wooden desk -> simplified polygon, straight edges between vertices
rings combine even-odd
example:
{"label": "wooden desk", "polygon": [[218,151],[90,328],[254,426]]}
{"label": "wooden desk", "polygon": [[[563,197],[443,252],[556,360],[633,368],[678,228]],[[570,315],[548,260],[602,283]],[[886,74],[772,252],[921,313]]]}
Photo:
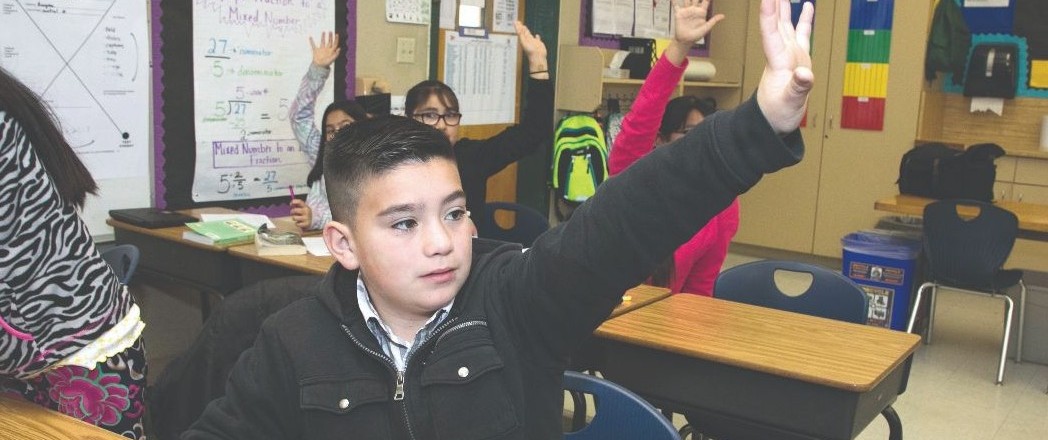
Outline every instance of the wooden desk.
{"label": "wooden desk", "polygon": [[630,299],[622,302],[610,313],[609,319],[651,304],[655,302],[666,298],[671,295],[668,288],[642,284],[630,289],[626,293]]}
{"label": "wooden desk", "polygon": [[[994,202],[994,205],[1010,211],[1018,217],[1020,230],[1040,234],[1048,234],[1048,205],[1044,205],[1005,200]],[[877,210],[915,216],[922,216],[926,205],[937,200],[923,197],[901,194],[876,201],[873,207]],[[959,211],[960,214],[974,216],[976,212],[975,208],[966,210],[962,207]],[[1048,235],[1041,235],[1042,239]]]}
{"label": "wooden desk", "polygon": [[307,274],[325,275],[336,261],[332,256],[315,256],[310,254],[290,256],[258,256],[255,244],[230,247],[227,252],[238,260],[241,281],[246,285],[262,280],[274,278]]}
{"label": "wooden desk", "polygon": [[919,336],[870,326],[864,326],[693,295],[676,295],[607,321],[595,333],[605,340],[607,361],[603,371],[606,377],[645,397],[656,406],[697,416],[700,431],[716,438],[747,439],[852,439],[905,389],[912,357],[919,341]]}
{"label": "wooden desk", "polygon": [[7,440],[36,440],[43,439],[66,440],[108,440],[127,439],[116,434],[98,427],[75,419],[32,403],[0,396],[0,438]]}
{"label": "wooden desk", "polygon": [[[109,218],[106,223],[114,228],[115,241],[119,244],[133,244],[141,250],[138,270],[154,275],[168,278],[175,282],[209,293],[223,295],[240,287],[241,283],[236,262],[226,254],[226,247],[207,245],[182,239],[182,234],[190,229],[184,226],[150,229],[136,226]],[[203,213],[235,213],[235,211],[222,208],[205,208],[183,211],[179,211],[198,218]]]}

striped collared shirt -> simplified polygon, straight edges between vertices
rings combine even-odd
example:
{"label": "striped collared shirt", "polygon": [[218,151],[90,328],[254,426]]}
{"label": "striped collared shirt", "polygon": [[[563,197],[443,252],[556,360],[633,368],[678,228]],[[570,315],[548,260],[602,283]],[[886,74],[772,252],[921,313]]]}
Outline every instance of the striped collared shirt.
{"label": "striped collared shirt", "polygon": [[358,306],[370,331],[376,338],[384,353],[392,359],[398,371],[405,371],[407,360],[412,351],[430,336],[437,326],[446,319],[455,300],[452,300],[449,304],[435,312],[425,324],[416,334],[413,341],[405,341],[397,336],[381,318],[375,309],[371,301],[362,277],[358,276],[356,287]]}

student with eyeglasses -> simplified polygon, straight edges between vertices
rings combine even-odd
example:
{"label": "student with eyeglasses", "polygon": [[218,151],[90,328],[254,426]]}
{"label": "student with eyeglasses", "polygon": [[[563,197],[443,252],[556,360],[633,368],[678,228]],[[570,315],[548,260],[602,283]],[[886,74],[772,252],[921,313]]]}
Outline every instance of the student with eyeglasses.
{"label": "student with eyeglasses", "polygon": [[458,130],[462,119],[462,112],[457,97],[452,89],[441,81],[429,80],[418,83],[407,92],[405,100],[406,116],[433,127],[444,133],[452,144],[467,201],[467,209],[473,212],[479,212],[486,200],[487,179],[512,163],[538,150],[540,145],[551,140],[553,131],[553,88],[548,70],[547,49],[539,35],[533,33],[518,21],[515,25],[520,44],[528,61],[528,81],[525,107],[521,111],[521,122],[488,139],[459,138]]}
{"label": "student with eyeglasses", "polygon": [[[708,4],[703,0],[682,0],[674,3],[675,31],[671,42],[645,80],[629,112],[624,118],[609,157],[609,172],[613,177],[656,148],[683,138],[691,129],[718,110],[714,99],[684,96],[669,100],[680,81],[688,63],[686,56],[691,46],[709,32],[724,16],[719,14],[706,21]],[[648,283],[670,288],[675,293],[683,292],[711,296],[716,278],[726,257],[730,242],[736,233],[739,225],[739,204],[735,199],[728,207],[715,216],[690,240],[678,248],[672,257],[657,266]]]}
{"label": "student with eyeglasses", "polygon": [[337,58],[340,52],[338,35],[333,32],[324,32],[318,45],[311,36],[309,40],[313,55],[313,59],[303,79],[296,97],[289,110],[289,117],[294,135],[311,162],[312,167],[307,177],[307,184],[310,188],[306,200],[292,199],[290,214],[296,225],[303,229],[321,229],[331,218],[322,172],[325,144],[332,139],[339,129],[369,116],[360,104],[352,100],[337,100],[328,105],[323,114],[323,130],[317,128],[314,122],[314,109],[317,98],[331,71],[331,65]]}

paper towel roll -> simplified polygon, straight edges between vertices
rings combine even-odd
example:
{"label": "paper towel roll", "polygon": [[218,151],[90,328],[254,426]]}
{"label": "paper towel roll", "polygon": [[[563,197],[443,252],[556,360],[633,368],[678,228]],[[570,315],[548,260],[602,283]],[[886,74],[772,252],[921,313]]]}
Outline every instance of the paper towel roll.
{"label": "paper towel roll", "polygon": [[689,58],[689,63],[684,73],[684,79],[688,81],[709,81],[715,76],[716,72],[715,66],[707,60],[702,60],[691,58]]}
{"label": "paper towel roll", "polygon": [[1048,115],[1042,116],[1042,121],[1040,137],[1040,150],[1048,152]]}

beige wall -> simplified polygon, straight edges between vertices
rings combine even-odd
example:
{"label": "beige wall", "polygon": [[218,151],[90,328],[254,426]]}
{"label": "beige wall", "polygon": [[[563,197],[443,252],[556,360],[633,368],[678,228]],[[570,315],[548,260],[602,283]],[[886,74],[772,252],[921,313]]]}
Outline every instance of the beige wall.
{"label": "beige wall", "polygon": [[[393,95],[402,95],[412,86],[418,82],[428,78],[429,63],[429,26],[394,23],[388,23],[385,19],[385,2],[372,0],[357,2],[357,46],[356,51],[357,77],[368,76],[381,78],[389,82]],[[396,63],[396,46],[398,37],[415,38],[415,63],[411,64]]]}

